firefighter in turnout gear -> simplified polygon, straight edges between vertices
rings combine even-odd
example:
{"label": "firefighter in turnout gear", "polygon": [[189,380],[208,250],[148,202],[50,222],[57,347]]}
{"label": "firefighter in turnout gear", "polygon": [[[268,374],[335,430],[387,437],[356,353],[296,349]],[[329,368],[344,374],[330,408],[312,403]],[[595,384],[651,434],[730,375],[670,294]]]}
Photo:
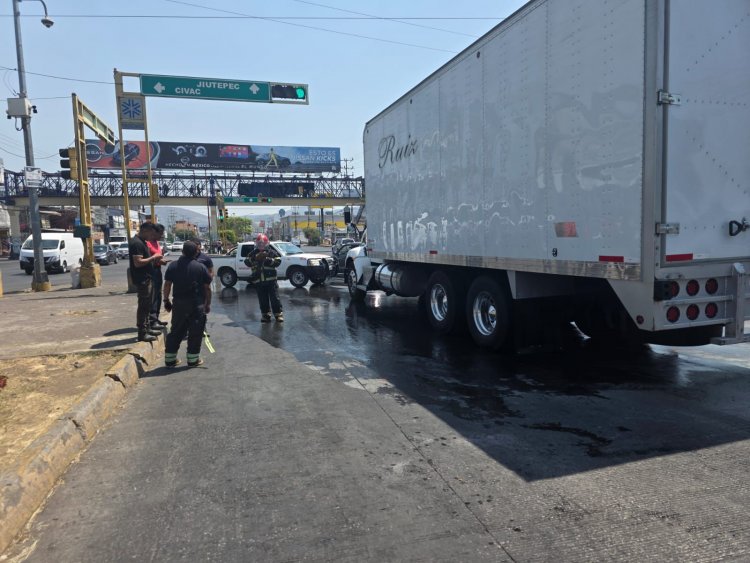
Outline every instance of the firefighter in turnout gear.
{"label": "firefighter in turnout gear", "polygon": [[260,307],[262,315],[261,322],[270,322],[272,312],[277,322],[283,322],[283,312],[278,292],[277,269],[282,261],[272,247],[268,245],[268,237],[260,233],[255,240],[255,247],[245,260],[246,265],[252,268],[251,280],[256,288]]}
{"label": "firefighter in turnout gear", "polygon": [[[211,278],[206,267],[195,259],[199,248],[192,242],[188,241],[183,244],[182,255],[179,260],[170,264],[164,276],[163,299],[165,309],[172,312],[171,329],[166,338],[165,355],[165,365],[170,368],[180,364],[177,355],[182,340],[187,334],[187,366],[194,367],[204,363],[200,357],[201,345],[205,330],[206,316],[210,311],[211,295]],[[174,302],[170,301],[171,290],[174,289]]]}

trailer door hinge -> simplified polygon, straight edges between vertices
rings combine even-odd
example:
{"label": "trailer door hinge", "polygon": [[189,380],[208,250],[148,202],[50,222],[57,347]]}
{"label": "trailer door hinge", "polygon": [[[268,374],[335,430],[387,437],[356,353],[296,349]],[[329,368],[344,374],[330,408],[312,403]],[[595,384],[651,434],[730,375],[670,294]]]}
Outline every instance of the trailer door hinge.
{"label": "trailer door hinge", "polygon": [[658,90],[658,104],[663,105],[681,105],[681,94],[675,94],[662,90]]}
{"label": "trailer door hinge", "polygon": [[680,230],[680,223],[656,223],[656,234],[662,235],[673,234],[679,234]]}

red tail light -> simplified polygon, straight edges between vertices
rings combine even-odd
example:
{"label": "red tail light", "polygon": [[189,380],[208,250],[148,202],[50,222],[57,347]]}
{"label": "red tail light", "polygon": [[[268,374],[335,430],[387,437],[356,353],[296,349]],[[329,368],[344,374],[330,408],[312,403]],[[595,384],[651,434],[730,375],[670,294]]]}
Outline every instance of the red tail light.
{"label": "red tail light", "polygon": [[672,306],[667,310],[666,317],[669,322],[674,323],[678,321],[680,317],[680,311],[678,307]]}
{"label": "red tail light", "polygon": [[696,280],[691,280],[687,283],[686,290],[689,296],[694,296],[698,293],[700,289],[700,285],[698,281]]}
{"label": "red tail light", "polygon": [[707,293],[711,295],[715,294],[718,290],[718,282],[716,279],[712,278],[708,280],[707,280],[705,285],[705,289]]}
{"label": "red tail light", "polygon": [[717,315],[718,311],[718,306],[714,303],[710,303],[706,305],[705,309],[705,313],[708,318],[713,318]]}
{"label": "red tail light", "polygon": [[686,315],[689,320],[694,320],[698,318],[700,311],[698,306],[694,304],[690,304],[692,305],[689,305],[686,311]]}
{"label": "red tail light", "polygon": [[671,281],[668,286],[670,298],[674,298],[675,297],[679,294],[680,290],[680,288],[679,283],[675,281]]}

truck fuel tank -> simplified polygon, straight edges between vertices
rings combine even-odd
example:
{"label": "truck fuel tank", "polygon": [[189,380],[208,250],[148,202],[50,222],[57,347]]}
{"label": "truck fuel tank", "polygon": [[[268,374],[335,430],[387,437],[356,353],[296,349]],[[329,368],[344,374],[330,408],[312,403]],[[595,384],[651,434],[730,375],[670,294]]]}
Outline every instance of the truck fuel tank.
{"label": "truck fuel tank", "polygon": [[376,270],[374,276],[377,284],[388,293],[394,293],[399,296],[406,297],[415,297],[421,295],[424,291],[426,287],[427,277],[427,273],[417,267],[394,263],[388,263],[380,265]]}

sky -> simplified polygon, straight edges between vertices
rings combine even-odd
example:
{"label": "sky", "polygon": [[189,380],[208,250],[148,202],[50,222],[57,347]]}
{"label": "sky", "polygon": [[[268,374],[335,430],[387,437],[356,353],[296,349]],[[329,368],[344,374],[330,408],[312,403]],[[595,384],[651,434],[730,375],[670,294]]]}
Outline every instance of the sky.
{"label": "sky", "polygon": [[[250,0],[131,0],[124,2],[97,0],[45,0],[54,26],[48,29],[39,22],[44,13],[41,2],[26,0],[20,3],[28,95],[39,112],[31,119],[36,166],[50,172],[59,170],[58,149],[73,143],[72,92],[116,130],[117,123],[112,69],[135,73],[300,83],[309,84],[309,106],[158,98],[147,98],[149,136],[151,140],[283,146],[340,147],[342,159],[351,159],[350,170],[356,176],[363,174],[362,133],[365,122],[525,3],[521,0],[475,0],[463,3],[445,0],[381,0],[377,2],[358,0],[278,0],[269,3]],[[19,86],[11,1],[0,4],[0,70],[2,98],[15,97]],[[20,171],[25,164],[22,133],[16,130],[15,120],[0,119],[0,156],[8,170]],[[128,139],[142,139],[142,131],[125,132]],[[137,81],[125,84],[127,90],[138,91]]]}

